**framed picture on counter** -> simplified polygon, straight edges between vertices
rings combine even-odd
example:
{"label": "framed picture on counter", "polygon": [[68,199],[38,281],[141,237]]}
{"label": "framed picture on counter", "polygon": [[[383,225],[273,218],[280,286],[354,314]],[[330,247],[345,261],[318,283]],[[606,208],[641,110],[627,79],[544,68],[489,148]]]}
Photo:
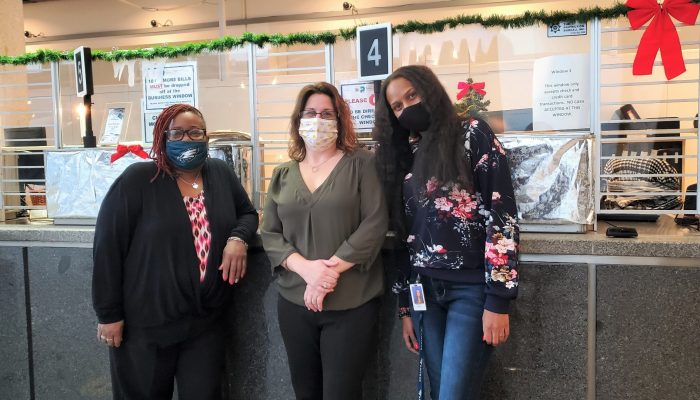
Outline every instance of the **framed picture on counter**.
{"label": "framed picture on counter", "polygon": [[100,143],[99,141],[100,146],[114,146],[118,144],[128,126],[131,109],[131,103],[125,102],[121,103],[108,103],[104,114],[101,132]]}

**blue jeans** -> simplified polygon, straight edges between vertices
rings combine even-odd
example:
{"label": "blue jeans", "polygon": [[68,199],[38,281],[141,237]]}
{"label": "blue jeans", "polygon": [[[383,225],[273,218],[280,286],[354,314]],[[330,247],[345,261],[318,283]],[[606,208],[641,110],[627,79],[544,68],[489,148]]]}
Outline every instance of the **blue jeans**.
{"label": "blue jeans", "polygon": [[421,354],[425,361],[433,400],[475,400],[479,398],[482,380],[493,347],[483,341],[483,329],[482,320],[485,298],[484,285],[453,282],[422,276],[427,309],[421,312],[411,311],[417,335],[422,322],[423,336],[423,346]]}

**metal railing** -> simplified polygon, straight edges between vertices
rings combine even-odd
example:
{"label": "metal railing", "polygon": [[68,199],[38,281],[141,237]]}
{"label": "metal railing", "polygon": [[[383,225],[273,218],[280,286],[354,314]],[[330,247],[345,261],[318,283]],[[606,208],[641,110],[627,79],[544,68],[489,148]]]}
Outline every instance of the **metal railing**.
{"label": "metal railing", "polygon": [[[254,150],[253,163],[255,167],[253,175],[255,204],[259,209],[263,206],[267,185],[274,167],[288,160],[287,151],[289,120],[298,92],[303,86],[321,80],[333,82],[333,45],[306,46],[303,50],[288,49],[284,51],[269,46],[259,49],[251,44],[249,48],[249,69],[251,109],[251,125]],[[273,67],[259,67],[264,62],[287,65]],[[265,96],[260,96],[260,92],[264,92]]]}
{"label": "metal railing", "polygon": [[[615,80],[621,70],[628,76],[632,76],[632,60],[636,51],[637,45],[618,45],[620,41],[640,38],[644,30],[633,31],[627,25],[603,27],[600,21],[595,22],[592,31],[596,48],[592,49],[593,77],[597,82],[591,110],[595,118],[593,129],[596,136],[596,160],[594,170],[596,185],[596,214],[646,215],[671,214],[681,213],[688,185],[698,182],[700,139],[696,115],[700,110],[700,51],[700,40],[681,40],[681,46],[685,52],[687,72],[676,80],[667,80],[663,73],[663,66],[659,60],[654,63],[654,75],[633,80]],[[687,30],[686,35],[697,37],[700,33],[700,25],[676,25],[680,32]],[[687,89],[681,94],[677,93],[681,85],[694,86],[696,95],[688,99]],[[685,212],[693,214],[699,213],[697,208]]]}
{"label": "metal railing", "polygon": [[60,145],[60,115],[58,103],[59,94],[58,75],[58,63],[51,63],[43,65],[5,66],[0,73],[0,129],[2,133],[2,146],[0,150],[0,220],[31,214],[45,217],[46,204],[43,150],[54,149]]}

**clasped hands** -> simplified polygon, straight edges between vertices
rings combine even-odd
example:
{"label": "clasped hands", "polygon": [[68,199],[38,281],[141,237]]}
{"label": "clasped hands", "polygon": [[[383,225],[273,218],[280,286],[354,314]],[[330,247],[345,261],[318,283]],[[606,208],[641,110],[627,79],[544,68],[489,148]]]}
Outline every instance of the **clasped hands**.
{"label": "clasped hands", "polygon": [[307,285],[304,295],[304,303],[308,310],[318,312],[323,310],[323,301],[326,295],[332,292],[337,285],[340,273],[337,268],[339,264],[335,257],[328,260],[319,259],[313,260],[300,259],[287,261],[287,267],[290,271],[295,272],[300,275]]}
{"label": "clasped hands", "polygon": [[328,260],[314,260],[308,262],[305,274],[300,274],[307,284],[304,296],[304,301],[307,308],[312,311],[317,312],[323,311],[323,302],[327,294],[332,292],[337,285],[340,274],[335,268],[339,262]]}

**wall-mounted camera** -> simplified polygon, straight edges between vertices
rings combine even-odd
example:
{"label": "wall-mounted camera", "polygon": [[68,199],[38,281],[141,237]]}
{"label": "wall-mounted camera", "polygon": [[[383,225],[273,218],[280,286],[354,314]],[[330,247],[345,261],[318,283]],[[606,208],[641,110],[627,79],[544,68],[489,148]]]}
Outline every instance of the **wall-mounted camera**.
{"label": "wall-mounted camera", "polygon": [[38,33],[40,34],[35,34],[30,31],[26,30],[25,29],[24,34],[25,38],[33,38],[42,37],[44,36],[43,32]]}
{"label": "wall-mounted camera", "polygon": [[343,10],[348,11],[346,10],[350,10],[355,7],[354,6],[354,5],[348,2],[343,2]]}
{"label": "wall-mounted camera", "polygon": [[154,28],[159,27],[169,27],[173,26],[173,21],[169,19],[165,20],[166,21],[162,23],[154,19],[150,21],[150,26]]}

